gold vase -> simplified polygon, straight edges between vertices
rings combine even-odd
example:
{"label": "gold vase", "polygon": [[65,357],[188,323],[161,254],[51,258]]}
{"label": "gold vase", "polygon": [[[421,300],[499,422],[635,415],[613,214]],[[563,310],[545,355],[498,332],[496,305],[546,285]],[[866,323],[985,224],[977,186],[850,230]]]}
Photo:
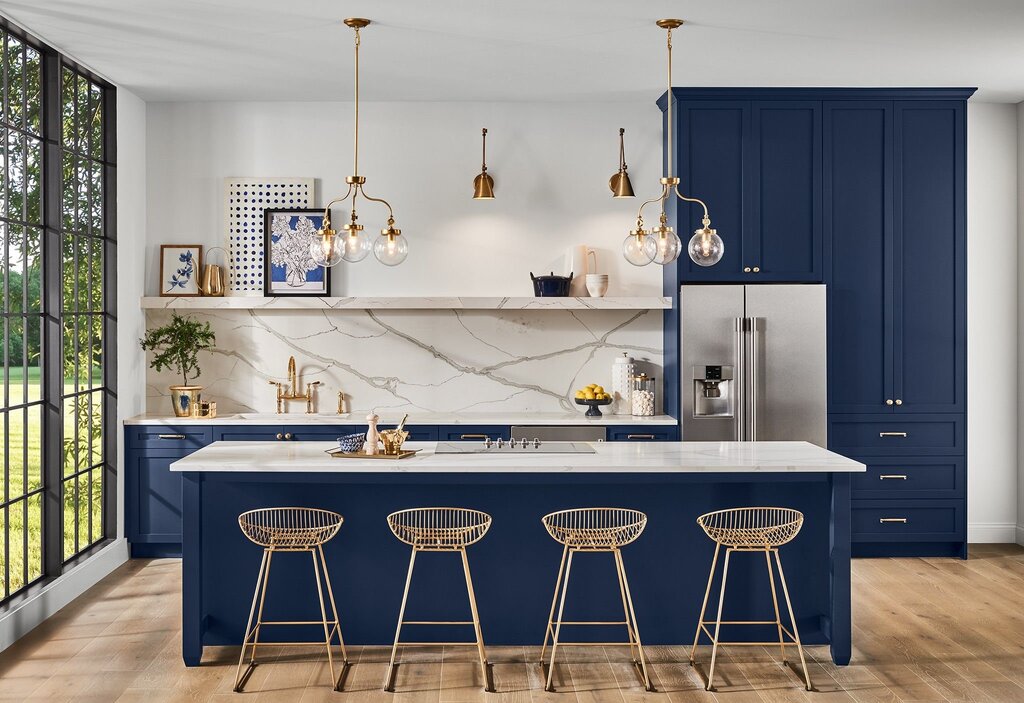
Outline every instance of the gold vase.
{"label": "gold vase", "polygon": [[202,386],[184,385],[170,386],[173,409],[175,417],[188,417],[192,415],[193,411],[193,407],[197,407],[201,400],[201,396]]}

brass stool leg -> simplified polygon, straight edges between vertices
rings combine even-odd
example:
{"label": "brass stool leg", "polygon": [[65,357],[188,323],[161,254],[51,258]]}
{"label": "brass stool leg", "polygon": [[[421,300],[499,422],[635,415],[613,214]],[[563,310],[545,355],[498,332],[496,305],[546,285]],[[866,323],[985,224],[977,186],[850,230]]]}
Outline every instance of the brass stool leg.
{"label": "brass stool leg", "polygon": [[716,567],[720,549],[720,544],[716,542],[716,544],[707,584],[705,593],[698,621],[693,644],[690,655],[689,662],[692,666],[695,662],[695,652],[703,625]]}
{"label": "brass stool leg", "polygon": [[639,666],[639,661],[635,646],[634,628],[634,624],[631,618],[627,600],[625,587],[623,581],[623,572],[619,564],[619,560],[615,558],[615,563],[618,582],[624,613],[629,641],[631,658],[634,665]]}
{"label": "brass stool leg", "polygon": [[783,571],[778,550],[773,550],[786,603],[788,612],[793,628],[793,639],[795,640],[803,669],[806,686],[807,691],[813,690],[808,667],[807,666],[799,634],[788,591],[787,585]]}
{"label": "brass stool leg", "polygon": [[545,661],[544,655],[549,637],[553,635],[553,622],[565,565],[569,548],[564,546],[557,577],[544,639],[539,659],[542,667]]}
{"label": "brass stool leg", "polygon": [[464,547],[459,549],[463,565],[469,600],[476,638],[477,647],[484,684],[484,691],[489,692],[494,692],[494,687],[487,659],[475,594],[471,577],[466,549]]}
{"label": "brass stool leg", "polygon": [[615,557],[618,569],[620,573],[628,605],[629,617],[635,636],[639,658],[640,672],[643,683],[647,691],[655,691],[651,682],[644,655],[633,604],[625,569],[620,550],[616,548],[613,552]]}
{"label": "brass stool leg", "polygon": [[[268,550],[264,550],[254,592],[251,608],[246,627],[238,664],[235,683],[233,690],[240,693],[242,689],[241,683],[243,675],[242,670],[242,664],[244,660],[246,649],[252,632],[253,620],[255,616],[257,602],[262,591],[264,571],[267,567],[268,557]],[[251,667],[246,669],[247,674]]]}
{"label": "brass stool leg", "polygon": [[770,582],[772,598],[778,633],[779,642],[782,660],[784,665],[788,664],[779,609],[770,552],[767,548],[764,552],[766,559],[768,574]]}
{"label": "brass stool leg", "polygon": [[552,648],[545,688],[548,691],[555,691],[552,684],[553,678],[553,674],[559,635],[564,613],[564,608],[574,552],[574,550],[570,549],[568,555],[562,587],[558,616],[556,623],[552,641]]}
{"label": "brass stool leg", "polygon": [[390,662],[384,686],[384,691],[393,692],[395,662],[399,640],[405,613],[416,556],[416,549],[414,546],[411,553],[409,565],[396,631]]}
{"label": "brass stool leg", "polygon": [[337,682],[334,675],[332,645],[332,631],[328,629],[328,624],[320,576],[319,567],[316,551],[310,548],[309,552],[312,559],[318,595],[319,604],[321,612],[327,655],[332,686]]}
{"label": "brass stool leg", "polygon": [[340,691],[348,668],[350,666],[340,624],[340,618],[338,613],[322,545],[318,545],[318,550],[332,612],[334,617],[334,625],[338,635],[342,656],[342,671],[338,678],[334,683],[334,690]]}
{"label": "brass stool leg", "polygon": [[713,690],[713,678],[719,644],[723,605],[726,588],[728,571],[731,554],[733,550],[727,547],[724,565],[721,589],[717,614],[711,661],[706,689],[708,691]]}

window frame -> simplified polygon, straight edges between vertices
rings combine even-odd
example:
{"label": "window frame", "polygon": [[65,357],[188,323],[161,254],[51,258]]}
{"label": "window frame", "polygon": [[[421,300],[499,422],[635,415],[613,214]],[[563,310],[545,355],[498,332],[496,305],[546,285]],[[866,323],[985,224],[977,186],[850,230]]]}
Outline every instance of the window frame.
{"label": "window frame", "polygon": [[[42,237],[40,247],[42,328],[40,332],[40,353],[42,416],[42,467],[42,567],[40,577],[7,594],[8,580],[0,591],[0,611],[25,598],[117,538],[117,421],[116,176],[116,87],[0,15],[0,29],[38,52],[41,66],[40,84],[42,155],[40,178]],[[69,557],[64,554],[64,514],[62,493],[64,482],[63,434],[64,422],[64,361],[62,339],[65,317],[62,296],[62,238],[79,232],[66,232],[62,216],[64,147],[61,81],[65,68],[100,88],[102,117],[102,159],[92,159],[100,165],[102,196],[102,236],[96,239],[102,248],[102,310],[89,315],[101,318],[102,381],[95,389],[102,397],[101,429],[102,459],[96,469],[102,481],[102,532],[96,542],[77,548]],[[7,541],[9,527],[5,522],[1,538]],[[6,425],[0,425],[0,432],[7,433]]]}

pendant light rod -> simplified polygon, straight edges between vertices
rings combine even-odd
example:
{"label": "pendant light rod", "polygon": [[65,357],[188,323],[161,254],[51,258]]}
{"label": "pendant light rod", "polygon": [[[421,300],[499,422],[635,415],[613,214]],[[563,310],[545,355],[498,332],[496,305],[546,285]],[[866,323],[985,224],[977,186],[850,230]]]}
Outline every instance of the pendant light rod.
{"label": "pendant light rod", "polygon": [[359,53],[361,42],[360,30],[371,24],[370,20],[363,18],[346,18],[343,23],[354,30],[354,147],[353,156],[354,160],[353,175],[358,176],[359,134],[359,112],[360,82]]}
{"label": "pendant light rod", "polygon": [[482,127],[482,172],[485,173],[487,169],[486,164],[486,145],[487,129]]}
{"label": "pendant light rod", "polygon": [[628,168],[625,162],[624,145],[624,135],[625,129],[620,127],[619,131],[620,143],[620,162],[619,167],[620,171],[624,171]]}

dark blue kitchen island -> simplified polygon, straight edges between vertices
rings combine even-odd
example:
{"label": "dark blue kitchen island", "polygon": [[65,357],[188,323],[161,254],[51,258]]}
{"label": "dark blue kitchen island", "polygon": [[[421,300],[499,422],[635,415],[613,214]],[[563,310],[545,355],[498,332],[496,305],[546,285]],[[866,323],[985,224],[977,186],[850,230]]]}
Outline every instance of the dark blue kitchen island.
{"label": "dark blue kitchen island", "polygon": [[[488,645],[541,645],[562,550],[540,524],[543,514],[567,508],[606,506],[635,508],[649,515],[645,533],[623,550],[643,644],[685,644],[693,639],[714,546],[694,520],[703,513],[728,507],[773,506],[796,508],[806,515],[803,530],[781,553],[801,635],[806,644],[830,644],[833,661],[846,665],[851,653],[850,592],[850,477],[865,465],[803,442],[595,444],[593,455],[434,454],[434,443],[413,444],[421,454],[406,460],[334,459],[324,453],[330,443],[216,442],[171,465],[183,478],[183,657],[187,666],[200,665],[204,645],[240,645],[261,558],[261,549],[244,538],[236,522],[239,513],[258,507],[303,506],[337,510],[346,519],[338,535],[324,546],[346,642],[358,645],[391,645],[408,564],[409,548],[393,537],[384,518],[394,510],[426,506],[456,506],[483,510],[494,518],[489,533],[469,551],[484,638]],[[406,618],[429,620],[466,620],[468,612],[464,580],[455,554],[424,554],[417,564]],[[591,554],[574,564],[565,619],[602,620],[622,613],[613,563],[607,554]],[[283,553],[275,558],[267,593],[266,618],[294,620],[320,619],[309,556]],[[770,620],[772,605],[764,561],[753,554],[734,557],[725,602],[725,619]],[[473,632],[425,627],[415,635],[419,641],[471,640]],[[577,639],[624,640],[622,628],[596,628],[569,635]],[[317,638],[317,630],[282,627],[263,640]],[[723,637],[763,639],[775,636],[772,631],[723,632]]]}

